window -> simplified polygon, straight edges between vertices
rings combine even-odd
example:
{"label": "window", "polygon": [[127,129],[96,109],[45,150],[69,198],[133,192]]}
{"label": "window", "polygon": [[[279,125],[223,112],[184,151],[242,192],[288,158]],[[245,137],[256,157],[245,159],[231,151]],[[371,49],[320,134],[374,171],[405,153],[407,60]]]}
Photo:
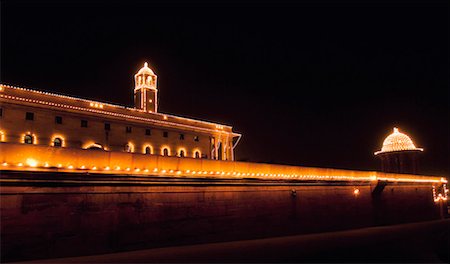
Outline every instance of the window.
{"label": "window", "polygon": [[2,112],[3,112],[1,107],[0,110],[0,117],[2,117]]}
{"label": "window", "polygon": [[163,137],[167,137],[166,138],[168,137],[168,132],[166,131],[163,132]]}
{"label": "window", "polygon": [[112,130],[111,129],[110,123],[105,123],[104,126],[104,130],[108,131]]}
{"label": "window", "polygon": [[86,120],[81,120],[81,127],[88,127],[88,121]]}
{"label": "window", "polygon": [[93,143],[89,145],[89,147],[88,145],[86,149],[97,150],[104,150],[104,148],[101,144],[97,143]]}
{"label": "window", "polygon": [[164,148],[163,151],[163,156],[169,156],[169,152],[168,148]]}
{"label": "window", "polygon": [[184,150],[180,150],[179,155],[179,157],[185,157],[185,153]]}
{"label": "window", "polygon": [[198,142],[199,140],[199,136],[194,136],[194,141]]}
{"label": "window", "polygon": [[131,146],[128,144],[126,144],[124,148],[125,152],[131,152],[132,150],[131,151]]}
{"label": "window", "polygon": [[28,120],[34,120],[34,113],[30,112],[26,112],[26,114],[25,119]]}
{"label": "window", "polygon": [[180,140],[184,140],[184,134],[180,134],[179,137]]}
{"label": "window", "polygon": [[34,140],[33,136],[31,135],[25,135],[24,139],[24,143],[27,144],[33,144]]}
{"label": "window", "polygon": [[62,124],[62,117],[60,116],[55,116],[55,123],[58,124]]}
{"label": "window", "polygon": [[62,139],[58,138],[55,138],[53,142],[53,146],[56,147],[62,147]]}
{"label": "window", "polygon": [[146,129],[145,131],[145,135],[151,135],[151,129]]}
{"label": "window", "polygon": [[131,133],[132,131],[132,130],[131,126],[126,126],[126,133]]}
{"label": "window", "polygon": [[151,154],[151,150],[150,146],[147,146],[145,149],[145,154]]}
{"label": "window", "polygon": [[195,151],[194,154],[194,158],[200,158],[201,154],[200,156],[200,151]]}

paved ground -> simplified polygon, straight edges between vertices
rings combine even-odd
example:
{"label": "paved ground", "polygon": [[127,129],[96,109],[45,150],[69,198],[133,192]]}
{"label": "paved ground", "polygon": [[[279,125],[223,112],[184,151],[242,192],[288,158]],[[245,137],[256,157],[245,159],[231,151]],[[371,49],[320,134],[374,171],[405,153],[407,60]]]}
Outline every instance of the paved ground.
{"label": "paved ground", "polygon": [[368,228],[346,231],[305,235],[291,236],[252,240],[162,248],[125,252],[101,255],[32,261],[36,263],[136,263],[161,262],[201,262],[205,263],[218,262],[392,262],[403,263],[407,262],[438,263],[449,263],[449,241],[450,219],[441,220],[400,225]]}

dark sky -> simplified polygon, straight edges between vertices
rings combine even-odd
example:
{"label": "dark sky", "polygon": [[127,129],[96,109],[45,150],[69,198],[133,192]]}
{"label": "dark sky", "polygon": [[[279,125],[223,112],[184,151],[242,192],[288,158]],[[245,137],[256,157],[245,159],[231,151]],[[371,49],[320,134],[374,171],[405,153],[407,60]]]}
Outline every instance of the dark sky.
{"label": "dark sky", "polygon": [[158,76],[160,112],[219,122],[233,126],[243,137],[237,148],[237,159],[242,160],[311,166],[372,170],[381,168],[374,154],[395,125],[412,137],[417,146],[425,148],[421,163],[422,173],[449,175],[450,123],[449,100],[449,5],[447,1],[361,2],[314,1],[291,3],[270,2],[226,3],[194,3],[172,2],[132,3],[128,1],[71,3],[48,2],[40,3],[1,1],[1,82],[19,86],[133,106],[133,76],[146,60]]}

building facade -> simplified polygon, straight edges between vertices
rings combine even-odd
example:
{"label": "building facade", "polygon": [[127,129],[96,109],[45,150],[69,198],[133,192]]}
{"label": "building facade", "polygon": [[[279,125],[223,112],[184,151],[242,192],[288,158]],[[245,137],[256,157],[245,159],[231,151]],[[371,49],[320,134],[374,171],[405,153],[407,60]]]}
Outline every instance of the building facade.
{"label": "building facade", "polygon": [[50,93],[0,84],[0,140],[3,142],[41,145],[68,148],[96,149],[106,151],[116,151],[158,155],[223,160],[234,160],[234,149],[242,135],[233,132],[231,126],[164,114],[158,112],[158,100],[157,77],[146,63],[135,76],[134,100],[136,104],[134,108]]}

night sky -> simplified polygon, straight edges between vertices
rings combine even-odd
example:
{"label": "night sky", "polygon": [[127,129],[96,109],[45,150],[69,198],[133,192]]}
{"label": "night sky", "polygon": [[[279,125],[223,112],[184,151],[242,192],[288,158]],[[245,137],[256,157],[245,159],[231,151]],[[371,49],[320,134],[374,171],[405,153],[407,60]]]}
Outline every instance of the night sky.
{"label": "night sky", "polygon": [[174,2],[132,3],[128,1],[69,3],[50,2],[42,3],[1,1],[1,83],[130,106],[133,105],[133,77],[146,60],[158,76],[160,112],[233,125],[235,131],[243,134],[236,153],[238,160],[310,166],[369,170],[380,170],[380,165],[373,152],[379,150],[384,139],[395,126],[412,137],[417,147],[423,147],[421,173],[450,175],[449,46],[449,5],[447,1],[355,2],[314,1],[291,3],[268,2],[228,3],[194,3]]}

